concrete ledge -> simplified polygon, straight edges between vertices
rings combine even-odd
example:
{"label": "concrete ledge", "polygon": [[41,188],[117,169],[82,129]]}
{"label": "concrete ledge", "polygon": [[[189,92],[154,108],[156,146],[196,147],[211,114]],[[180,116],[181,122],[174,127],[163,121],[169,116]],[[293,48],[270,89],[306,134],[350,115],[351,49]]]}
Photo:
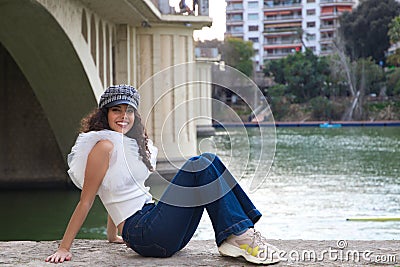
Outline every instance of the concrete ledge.
{"label": "concrete ledge", "polygon": [[[194,240],[189,243],[187,247],[170,258],[146,258],[138,255],[124,245],[116,244],[111,244],[104,240],[75,240],[72,249],[73,256],[72,261],[63,263],[63,266],[177,266],[255,266],[247,263],[243,260],[220,256],[214,242],[210,240],[206,241]],[[339,246],[347,246],[343,250],[338,247],[338,241],[288,240],[271,240],[270,242],[282,250],[286,260],[273,266],[358,266],[362,265],[381,266],[400,266],[400,241],[347,241],[341,242]],[[58,245],[59,241],[45,241],[41,242],[27,241],[11,241],[7,242],[0,242],[0,266],[54,266],[49,263],[43,261],[49,254],[54,252]],[[309,259],[310,252],[315,252],[316,259]]]}

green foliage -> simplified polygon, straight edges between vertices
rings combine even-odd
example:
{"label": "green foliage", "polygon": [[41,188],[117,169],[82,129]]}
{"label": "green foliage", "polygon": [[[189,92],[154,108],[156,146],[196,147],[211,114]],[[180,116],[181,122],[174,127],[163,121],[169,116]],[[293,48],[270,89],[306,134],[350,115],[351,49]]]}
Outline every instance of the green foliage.
{"label": "green foliage", "polygon": [[325,97],[319,96],[318,97],[311,99],[310,102],[312,109],[312,115],[315,120],[325,120],[328,118],[329,118],[331,112],[331,108],[329,100]]}
{"label": "green foliage", "polygon": [[346,12],[340,17],[341,32],[345,42],[346,51],[352,60],[362,58],[372,57],[377,62],[385,60],[384,52],[390,47],[390,42],[388,34],[389,24],[400,12],[400,4],[394,0],[366,0],[361,2],[355,10],[350,13]]}
{"label": "green foliage", "polygon": [[[346,63],[349,67],[351,82],[353,85],[355,91],[360,91],[366,94],[374,93],[379,94],[381,88],[384,84],[385,76],[383,69],[370,58],[365,59],[361,59],[351,62],[347,59]],[[337,55],[332,55],[328,60],[330,67],[329,84],[331,85],[329,89],[329,95],[340,96],[345,96],[349,94],[349,82],[341,62]]]}
{"label": "green foliage", "polygon": [[400,96],[400,68],[396,68],[395,70],[387,75],[387,95],[392,96]]}
{"label": "green foliage", "polygon": [[[349,95],[349,86],[348,81],[345,70],[339,56],[337,54],[333,54],[326,58],[329,65],[330,73],[327,82],[327,93],[330,97],[345,96]],[[350,66],[352,65],[347,57],[346,64]]]}
{"label": "green foliage", "polygon": [[387,61],[387,65],[390,66],[394,66],[399,67],[400,65],[400,49],[397,49],[394,54],[388,56]]}
{"label": "green foliage", "polygon": [[373,111],[380,111],[385,109],[389,104],[388,102],[379,102],[377,103],[372,103],[368,105],[368,108]]}
{"label": "green foliage", "polygon": [[396,16],[398,17],[393,18],[389,25],[388,35],[389,35],[390,40],[392,43],[396,43],[400,41],[400,16]]}
{"label": "green foliage", "polygon": [[248,41],[244,41],[238,38],[226,38],[221,50],[222,54],[222,58],[226,63],[228,65],[242,72],[247,76],[251,76],[253,72],[253,64],[251,59],[254,54],[254,51],[252,46],[252,42]]}
{"label": "green foliage", "polygon": [[282,84],[276,84],[268,89],[268,95],[272,98],[276,98],[285,96],[286,86]]}
{"label": "green foliage", "polygon": [[329,72],[329,66],[325,58],[315,56],[309,49],[304,53],[298,52],[279,60],[268,63],[266,67],[268,73],[275,77],[275,82],[285,84],[287,93],[295,96],[295,102],[302,103],[314,97],[319,95],[323,92]]}
{"label": "green foliage", "polygon": [[312,108],[312,116],[314,120],[340,120],[345,110],[345,103],[336,103],[331,101],[327,98],[325,97],[319,96],[310,100],[310,104]]}
{"label": "green foliage", "polygon": [[[395,43],[400,42],[400,16],[396,16],[398,17],[393,18],[390,24],[389,23],[389,28],[388,35],[390,38],[391,43]],[[400,66],[400,49],[396,49],[395,53],[387,57],[387,64],[390,66],[396,66],[396,67]]]}
{"label": "green foliage", "polygon": [[268,94],[270,101],[271,109],[273,113],[276,120],[281,120],[288,112],[290,107],[290,103],[285,96],[286,86],[282,84],[276,84],[268,89]]}
{"label": "green foliage", "polygon": [[269,77],[273,76],[276,83],[282,84],[286,84],[284,70],[285,60],[273,60],[271,61],[267,61],[264,66],[263,71],[265,75]]}
{"label": "green foliage", "polygon": [[[381,91],[386,85],[386,79],[384,70],[371,58],[361,59],[351,62],[349,58],[333,55],[329,57],[318,57],[308,50],[304,53],[296,53],[275,61],[266,62],[264,70],[267,76],[274,77],[276,85],[268,89],[268,95],[271,100],[271,108],[278,120],[291,112],[290,104],[297,103],[309,103],[311,110],[311,115],[314,120],[341,120],[347,109],[351,104],[351,100],[347,97],[353,95],[350,89],[350,84],[354,93],[358,91],[364,96],[373,93],[379,95]],[[388,86],[387,91],[391,95],[396,94],[400,92],[400,71],[389,78],[392,86]]]}
{"label": "green foliage", "polygon": [[383,72],[382,68],[373,61],[371,57],[366,59],[361,59],[356,62],[355,67],[355,73],[356,81],[358,85],[358,89],[362,90],[367,95],[373,93],[379,95],[382,86],[385,79],[384,70]]}

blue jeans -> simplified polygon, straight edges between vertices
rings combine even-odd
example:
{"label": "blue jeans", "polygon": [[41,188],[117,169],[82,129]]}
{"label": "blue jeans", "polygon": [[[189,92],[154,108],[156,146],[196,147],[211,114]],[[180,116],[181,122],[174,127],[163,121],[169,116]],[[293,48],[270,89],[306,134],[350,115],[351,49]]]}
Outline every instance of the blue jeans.
{"label": "blue jeans", "polygon": [[[157,204],[147,204],[140,210],[126,220],[124,226],[122,236],[125,242],[135,251],[142,256],[157,257],[168,257],[185,247],[194,234],[202,216],[204,209],[206,209],[211,220],[215,234],[216,242],[218,246],[229,236],[236,233],[240,233],[253,226],[260,219],[261,215],[243,190],[218,157],[214,154],[206,153],[188,160],[175,176]],[[188,190],[190,194],[184,194],[184,190]],[[200,203],[196,207],[193,203]]]}

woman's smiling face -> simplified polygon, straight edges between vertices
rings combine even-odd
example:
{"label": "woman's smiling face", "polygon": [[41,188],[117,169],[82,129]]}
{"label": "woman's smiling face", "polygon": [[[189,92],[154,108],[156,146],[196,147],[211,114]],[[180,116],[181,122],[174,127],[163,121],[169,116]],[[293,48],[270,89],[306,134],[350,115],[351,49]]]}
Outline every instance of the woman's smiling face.
{"label": "woman's smiling face", "polygon": [[121,104],[108,108],[108,122],[111,129],[117,132],[119,132],[125,134],[133,127],[135,116],[134,112],[135,112],[133,107],[126,104]]}

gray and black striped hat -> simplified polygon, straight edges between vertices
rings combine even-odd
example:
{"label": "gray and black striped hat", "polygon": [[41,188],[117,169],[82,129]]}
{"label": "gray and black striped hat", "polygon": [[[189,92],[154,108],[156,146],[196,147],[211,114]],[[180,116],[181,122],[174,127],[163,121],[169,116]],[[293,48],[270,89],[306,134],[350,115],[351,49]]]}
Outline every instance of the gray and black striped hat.
{"label": "gray and black striped hat", "polygon": [[107,88],[102,95],[99,102],[99,108],[106,108],[121,104],[126,104],[130,105],[136,109],[138,109],[139,104],[140,96],[137,90],[133,87],[125,84],[119,85],[114,85]]}

